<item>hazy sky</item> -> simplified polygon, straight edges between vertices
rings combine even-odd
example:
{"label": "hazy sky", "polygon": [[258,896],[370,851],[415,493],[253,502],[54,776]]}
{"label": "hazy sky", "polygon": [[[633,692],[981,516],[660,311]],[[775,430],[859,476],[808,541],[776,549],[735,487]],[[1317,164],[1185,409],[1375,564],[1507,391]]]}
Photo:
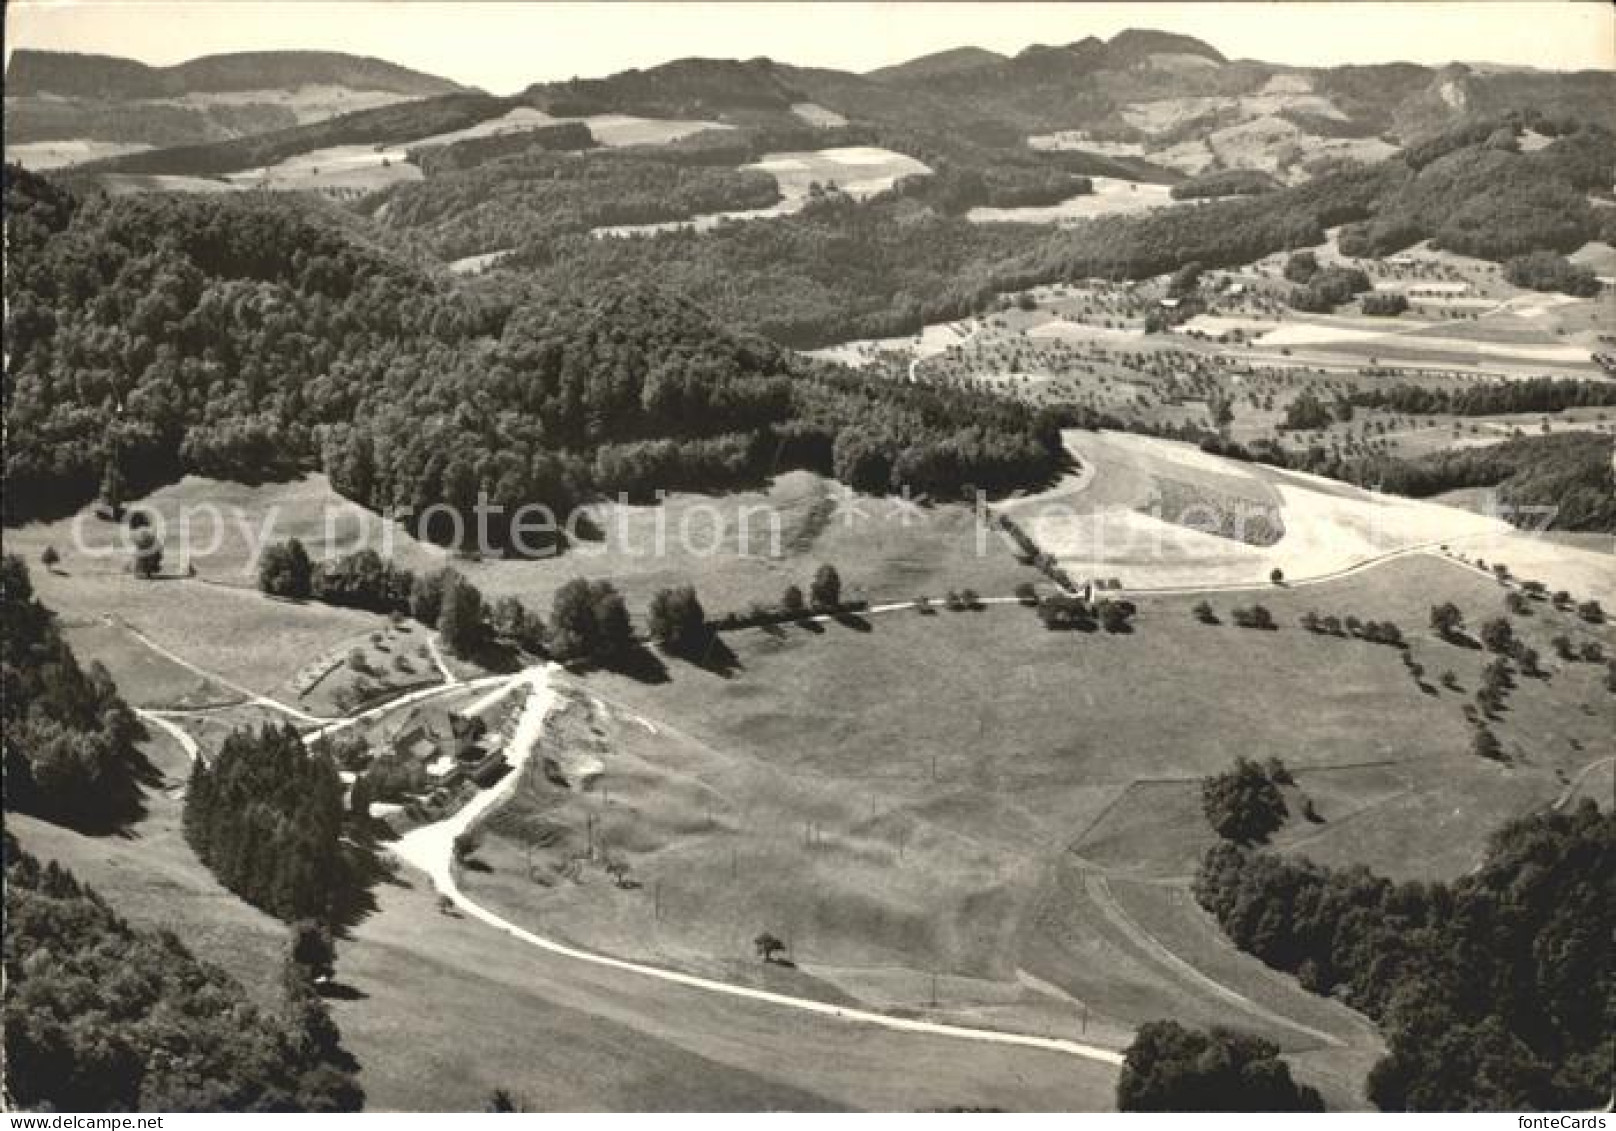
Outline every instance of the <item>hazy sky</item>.
{"label": "hazy sky", "polygon": [[1484,61],[1557,69],[1616,68],[1616,11],[1602,0],[1519,2],[1309,3],[735,3],[494,3],[427,0],[305,0],[264,3],[250,0],[14,0],[6,5],[6,50],[22,46],[123,55],[158,65],[231,50],[312,48],[373,55],[502,94],[541,80],[600,75],[690,55],[745,58],[765,55],[784,62],[866,70],[949,47],[972,44],[1011,53],[1033,43],[1057,44],[1137,26],[1198,35],[1229,56],[1302,64],[1405,60],[1417,62]]}

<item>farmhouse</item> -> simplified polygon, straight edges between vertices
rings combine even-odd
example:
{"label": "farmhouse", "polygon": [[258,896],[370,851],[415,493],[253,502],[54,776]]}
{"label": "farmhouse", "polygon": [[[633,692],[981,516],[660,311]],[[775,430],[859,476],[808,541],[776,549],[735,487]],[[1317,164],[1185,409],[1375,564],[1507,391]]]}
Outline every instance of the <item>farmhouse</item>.
{"label": "farmhouse", "polygon": [[386,752],[419,765],[440,785],[452,785],[466,778],[485,787],[496,780],[506,765],[503,737],[489,734],[482,719],[453,714],[448,717],[448,734],[428,723],[418,721],[397,731],[386,744]]}

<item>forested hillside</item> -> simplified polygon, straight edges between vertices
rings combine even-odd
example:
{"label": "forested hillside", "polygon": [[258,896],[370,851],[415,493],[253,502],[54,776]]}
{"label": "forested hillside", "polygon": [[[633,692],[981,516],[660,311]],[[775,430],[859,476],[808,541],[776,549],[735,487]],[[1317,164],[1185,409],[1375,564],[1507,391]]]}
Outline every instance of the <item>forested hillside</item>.
{"label": "forested hillside", "polygon": [[289,965],[285,1005],[276,1013],[257,1007],[225,972],[197,960],[174,934],[132,929],[91,889],[53,861],[42,864],[5,834],[4,1032],[7,1105],[46,1111],[350,1111],[360,1109],[364,1095],[326,1007],[300,973]]}
{"label": "forested hillside", "polygon": [[1482,867],[1452,884],[1394,884],[1360,869],[1336,871],[1227,843],[1208,851],[1196,881],[1196,896],[1237,944],[1321,994],[1339,994],[1378,1021],[1388,1040],[1388,1053],[1368,1077],[1368,1096],[1383,1109],[1421,1111],[1594,1109],[1609,1101],[1615,1015],[1609,945],[1616,922],[1616,815],[1601,813],[1591,800],[1568,812],[1548,812],[1513,822],[1496,835]]}
{"label": "forested hillside", "polygon": [[139,803],[138,773],[143,761],[136,745],[145,730],[118,693],[109,674],[99,662],[82,668],[51,614],[34,595],[27,568],[17,556],[0,557],[0,719],[4,725],[5,807],[92,829],[115,827],[134,815]]}
{"label": "forested hillside", "polygon": [[900,455],[928,466],[927,488],[937,494],[1039,482],[1055,468],[1059,443],[1025,409],[975,392],[924,392],[872,385],[851,405],[835,368],[785,353],[767,340],[728,332],[662,278],[636,283],[632,271],[601,277],[570,269],[506,295],[452,291],[295,200],[259,196],[75,198],[41,177],[7,168],[6,199],[11,261],[6,280],[12,364],[6,459],[8,522],[63,511],[89,500],[114,481],[136,492],[190,471],[250,481],[323,465],[340,488],[362,503],[422,510],[441,501],[469,508],[481,492],[506,505],[545,503],[561,518],[580,497],[623,490],[727,486],[795,463],[833,471],[835,443],[861,432],[897,466]]}

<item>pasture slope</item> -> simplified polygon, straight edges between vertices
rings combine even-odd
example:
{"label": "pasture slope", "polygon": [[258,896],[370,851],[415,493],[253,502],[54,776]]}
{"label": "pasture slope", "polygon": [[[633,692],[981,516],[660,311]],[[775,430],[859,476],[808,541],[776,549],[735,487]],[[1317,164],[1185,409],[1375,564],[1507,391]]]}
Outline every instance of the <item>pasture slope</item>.
{"label": "pasture slope", "polygon": [[[1501,611],[1502,588],[1480,569],[1422,548],[1442,532],[1580,595],[1609,580],[1609,556],[1503,530],[1493,520],[1210,457],[1192,448],[1123,435],[1069,436],[1082,469],[1046,494],[1012,502],[1008,511],[1076,567],[1119,573],[1141,612],[1129,634],[1050,633],[1005,594],[1034,575],[963,508],[933,508],[914,526],[800,472],[742,499],[675,498],[662,508],[604,507],[604,553],[545,562],[462,563],[486,593],[517,592],[544,612],[551,588],[578,573],[616,578],[637,610],[653,588],[685,580],[766,601],[831,560],[872,612],[728,634],[702,667],[667,657],[652,681],[605,673],[561,678],[535,754],[483,822],[485,845],[457,881],[470,915],[442,912],[427,879],[411,870],[375,890],[375,906],[343,942],[337,1015],[376,1107],[477,1106],[492,1087],[509,1087],[533,1107],[907,1107],[1102,1108],[1111,1104],[1112,1069],[1056,1053],[887,1029],[783,1007],[771,995],[923,1022],[1031,1034],[1120,1050],[1138,1024],[1155,1017],[1240,1025],[1274,1039],[1334,1108],[1356,1106],[1379,1040],[1364,1020],[1234,951],[1188,896],[1186,882],[1211,835],[1199,815],[1198,780],[1241,755],[1284,758],[1297,777],[1278,848],[1409,878],[1449,878],[1474,866],[1490,829],[1609,782],[1608,736],[1616,718],[1598,666],[1554,660],[1551,634],[1616,645],[1614,635],[1540,603],[1515,628],[1546,657],[1547,677],[1520,681],[1496,727],[1507,761],[1473,758],[1461,709],[1487,657],[1427,631],[1429,605],[1454,599],[1473,625]],[[377,628],[378,617],[264,599],[253,591],[246,535],[194,556],[200,577],[137,583],[116,558],[71,546],[69,521],[15,530],[8,546],[36,561],[46,544],[68,552],[37,583],[87,659],[104,659],[137,704],[181,708],[153,729],[151,756],[165,774],[133,836],[116,845],[19,818],[23,844],[73,867],[137,923],[171,927],[265,994],[283,930],[217,888],[177,831],[186,753],[170,724],[209,743],[243,711],[267,711],[307,657]],[[1101,555],[1058,523],[1136,514],[1165,483],[1194,483],[1199,504],[1261,507],[1285,533],[1266,547],[1201,533],[1149,560]],[[363,512],[324,527],[330,489],[318,478],[251,489],[188,479],[146,501],[166,521],[205,497],[304,538],[317,558],[358,546]],[[1431,679],[1451,670],[1457,691],[1410,677],[1397,649],[1300,630],[1303,611],[1394,620]],[[659,522],[700,522],[722,535],[663,558],[631,551]],[[990,601],[975,611],[918,612],[908,599],[970,580]],[[783,510],[778,550],[734,533],[744,503]],[[759,1001],[614,970],[617,960],[758,992]],[[1280,628],[1260,633],[1228,624],[1229,605],[1264,602]],[[750,940],[765,930],[784,939],[791,965],[759,963]],[[443,564],[442,553],[395,534],[398,555],[419,569]],[[1190,607],[1208,596],[1222,623],[1199,624]],[[550,951],[488,922],[556,941]],[[1308,532],[1328,531],[1323,550],[1301,550]],[[1277,561],[1293,584],[1266,581]]]}

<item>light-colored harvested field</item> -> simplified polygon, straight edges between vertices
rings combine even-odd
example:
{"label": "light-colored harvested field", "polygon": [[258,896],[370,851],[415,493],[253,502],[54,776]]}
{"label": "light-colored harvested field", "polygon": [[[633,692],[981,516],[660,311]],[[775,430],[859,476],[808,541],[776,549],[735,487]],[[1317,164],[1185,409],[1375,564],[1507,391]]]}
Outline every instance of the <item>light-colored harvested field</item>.
{"label": "light-colored harvested field", "polygon": [[905,155],[877,147],[861,146],[765,155],[761,161],[740,168],[765,173],[775,179],[782,199],[770,207],[700,214],[685,220],[595,228],[593,234],[604,237],[633,236],[682,229],[706,231],[722,223],[788,216],[800,211],[812,198],[814,186],[824,189],[836,188],[859,201],[890,189],[901,177],[930,174],[929,167]]}
{"label": "light-colored harvested field", "polygon": [[1028,136],[1027,143],[1030,148],[1047,151],[1079,150],[1106,156],[1144,156],[1146,147],[1140,142],[1121,142],[1094,140],[1084,130],[1063,130],[1041,135]]}
{"label": "light-colored harvested field", "polygon": [[700,120],[653,119],[620,114],[603,114],[578,119],[586,124],[600,145],[610,147],[665,144],[705,130],[733,128],[722,122]]}
{"label": "light-colored harvested field", "polygon": [[1586,244],[1568,257],[1572,262],[1590,269],[1598,276],[1606,278],[1616,276],[1616,249],[1606,243],[1595,241]]}
{"label": "light-colored harvested field", "polygon": [[46,171],[89,161],[146,151],[154,147],[141,143],[125,143],[83,139],[64,139],[51,141],[10,144],[5,146],[5,159],[34,171]]}
{"label": "light-colored harvested field", "polygon": [[447,265],[449,272],[459,275],[478,275],[496,266],[498,262],[510,254],[515,249],[505,248],[450,261]]}
{"label": "light-colored harvested field", "polygon": [[846,117],[836,112],[811,102],[792,103],[791,111],[808,124],[821,127],[839,127],[847,124]]}
{"label": "light-colored harvested field", "polygon": [[240,191],[241,186],[226,180],[179,175],[103,174],[95,178],[100,187],[110,195],[123,195],[145,192],[175,192],[208,193]]}
{"label": "light-colored harvested field", "polygon": [[177,98],[143,100],[141,104],[180,106],[193,109],[207,109],[215,107],[262,106],[270,105],[286,107],[295,115],[299,125],[316,122],[340,115],[393,104],[408,100],[413,96],[392,91],[358,89],[324,84],[309,84],[293,89],[282,88],[230,91],[189,92]]}
{"label": "light-colored harvested field", "polygon": [[1045,224],[1065,224],[1098,217],[1124,214],[1182,203],[1172,199],[1169,186],[1121,180],[1108,177],[1092,177],[1094,192],[1071,197],[1053,205],[1002,208],[980,207],[972,208],[966,215],[970,221],[982,223],[1007,222]]}
{"label": "light-colored harvested field", "polygon": [[833,185],[858,200],[888,190],[901,177],[930,174],[930,168],[911,157],[878,147],[856,146],[811,151],[768,154],[760,161],[742,168],[767,173],[774,177],[786,202],[800,209],[810,197],[811,187],[815,184],[828,188]]}
{"label": "light-colored harvested field", "polygon": [[557,118],[533,107],[518,107],[505,114],[463,128],[421,137],[401,148],[423,148],[448,145],[463,140],[525,132],[539,128],[558,124],[566,119]]}
{"label": "light-colored harvested field", "polygon": [[228,174],[229,182],[241,187],[273,189],[283,191],[342,189],[369,192],[394,184],[423,179],[421,169],[408,162],[405,147],[355,144],[322,148],[298,154],[273,165]]}
{"label": "light-colored harvested field", "polygon": [[[1414,546],[1500,533],[1503,523],[1440,506],[1361,491],[1332,481],[1209,456],[1191,445],[1125,434],[1069,432],[1068,444],[1080,461],[1097,469],[1089,484],[1076,494],[1060,489],[1017,506],[1017,522],[1074,577],[1119,577],[1130,590],[1181,586],[1262,585],[1277,567],[1292,581],[1330,575]],[[1232,499],[1248,498],[1261,513],[1269,513],[1268,493],[1276,493],[1284,536],[1270,546],[1254,546],[1206,532],[1205,517],[1142,514],[1155,481],[1190,478],[1212,485],[1220,475],[1230,482],[1220,490]]]}

